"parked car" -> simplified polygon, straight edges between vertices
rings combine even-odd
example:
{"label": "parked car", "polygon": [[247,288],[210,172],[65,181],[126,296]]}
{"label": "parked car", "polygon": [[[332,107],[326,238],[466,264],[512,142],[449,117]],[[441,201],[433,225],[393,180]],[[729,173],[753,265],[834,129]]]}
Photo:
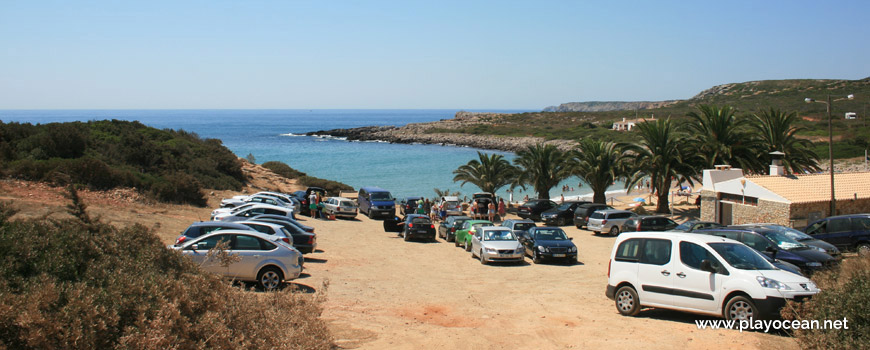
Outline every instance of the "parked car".
{"label": "parked car", "polygon": [[418,202],[419,201],[423,200],[423,197],[417,196],[412,196],[410,197],[406,197],[401,200],[399,204],[399,209],[400,215],[405,216],[412,214],[417,214],[417,210]]}
{"label": "parked car", "polygon": [[636,316],[643,307],[663,308],[722,317],[727,320],[746,321],[777,317],[786,300],[800,301],[811,297],[820,291],[815,284],[807,278],[783,271],[779,271],[756,251],[739,242],[721,237],[678,232],[631,232],[617,237],[610,256],[606,296],[615,302],[616,310],[625,316]]}
{"label": "parked car", "polygon": [[445,196],[441,198],[441,202],[439,202],[439,206],[443,204],[447,216],[460,216],[464,215],[461,203],[458,197],[454,196]]}
{"label": "parked car", "polygon": [[734,227],[758,227],[770,229],[776,231],[801,243],[811,247],[814,247],[819,250],[822,251],[835,258],[841,258],[841,252],[837,247],[829,243],[815,238],[805,233],[792,228],[776,224],[749,224],[745,225],[737,225]]}
{"label": "parked car", "polygon": [[262,194],[235,196],[221,201],[221,208],[232,208],[249,203],[262,203],[291,208],[295,208],[294,204],[282,198],[269,194],[262,193]]}
{"label": "parked car", "polygon": [[657,231],[667,231],[672,230],[678,226],[673,220],[662,216],[638,216],[628,219],[622,227],[623,232]]}
{"label": "parked car", "polygon": [[257,231],[265,234],[269,236],[271,240],[275,241],[279,240],[291,245],[293,244],[293,241],[291,233],[281,225],[275,223],[260,221],[239,221],[238,223],[252,228]]}
{"label": "parked car", "polygon": [[438,235],[443,238],[448,242],[454,241],[455,239],[456,230],[459,229],[466,220],[470,220],[471,218],[467,216],[449,216],[439,224]]}
{"label": "parked car", "polygon": [[575,211],[581,204],[589,204],[589,201],[566,201],[553,208],[545,211],[540,214],[541,220],[548,226],[565,226],[570,224],[573,220]]}
{"label": "parked car", "polygon": [[325,198],[326,194],[326,190],[320,187],[309,187],[305,189],[305,193],[301,201],[301,206],[300,210],[302,214],[307,216],[311,216],[311,212],[310,207],[311,201],[310,197],[312,193],[320,194],[321,198]]}
{"label": "parked car", "polygon": [[376,187],[364,187],[359,190],[358,195],[359,211],[370,218],[373,218],[377,216],[388,218],[392,218],[396,215],[395,204],[395,198],[393,198],[389,191]]}
{"label": "parked car", "polygon": [[203,221],[193,223],[178,236],[175,242],[176,246],[180,245],[185,242],[191,239],[196,238],[214,231],[230,229],[239,230],[254,230],[251,228],[242,224],[227,222]]}
{"label": "parked car", "polygon": [[557,206],[557,204],[551,200],[541,199],[533,199],[528,201],[527,201],[517,208],[517,214],[520,218],[533,220],[534,221],[541,221],[541,213]]}
{"label": "parked car", "polygon": [[810,224],[804,232],[815,238],[825,241],[834,245],[840,250],[856,250],[862,255],[870,254],[870,214],[856,214],[850,215],[834,216],[819,220]]}
{"label": "parked car", "polygon": [[215,209],[211,212],[210,217],[213,221],[219,215],[224,216],[227,214],[240,212],[251,207],[259,203],[247,203],[234,207],[224,207]]}
{"label": "parked car", "polygon": [[622,226],[629,219],[637,217],[637,215],[630,211],[612,209],[614,210],[604,210],[593,212],[590,216],[587,223],[587,230],[593,231],[595,234],[599,234],[603,232],[608,232],[611,236],[615,236],[622,232]]}
{"label": "parked car", "polygon": [[471,238],[474,234],[479,228],[484,227],[494,226],[494,224],[487,220],[466,220],[463,224],[461,228],[457,230],[454,241],[454,245],[458,247],[463,246],[466,251],[471,251]]}
{"label": "parked car", "polygon": [[587,226],[587,222],[589,217],[594,212],[600,210],[615,209],[608,205],[597,203],[589,203],[578,206],[574,213],[574,224],[577,228],[581,229]]}
{"label": "parked car", "polygon": [[317,245],[317,238],[315,233],[305,231],[297,226],[286,220],[269,218],[258,218],[251,221],[254,221],[275,224],[281,226],[288,231],[292,239],[292,245],[303,254],[313,253],[316,249]]}
{"label": "parked car", "polygon": [[524,248],[524,253],[532,258],[534,263],[538,264],[545,260],[551,260],[560,259],[570,264],[576,264],[578,251],[576,246],[560,227],[532,227],[524,235],[519,238]]}
{"label": "parked car", "polygon": [[239,207],[235,210],[227,213],[221,213],[214,216],[214,221],[227,221],[231,222],[248,220],[250,218],[258,215],[267,214],[284,216],[289,218],[293,218],[293,210],[285,207],[280,207],[267,204],[261,204],[257,203],[247,207],[244,205]]}
{"label": "parked car", "polygon": [[279,215],[266,214],[263,214],[252,217],[250,220],[269,219],[275,219],[289,222],[293,224],[302,230],[306,232],[313,233],[315,232],[315,228],[310,226],[305,225],[301,223],[295,219],[285,216]]}
{"label": "parked car", "polygon": [[689,232],[693,232],[697,230],[710,229],[725,227],[724,225],[715,222],[692,220],[683,223],[672,229],[671,231]]}
{"label": "parked car", "polygon": [[432,241],[436,241],[436,234],[435,227],[428,215],[414,214],[408,214],[405,218],[402,230],[399,235],[403,237],[404,241],[409,241],[412,239],[421,239]]}
{"label": "parked car", "polygon": [[776,260],[783,260],[799,267],[804,274],[810,274],[827,266],[835,265],[837,260],[823,252],[808,247],[797,242],[791,242],[780,245],[765,236],[775,232],[775,231],[767,229],[757,228],[718,228],[720,229],[700,230],[694,233],[713,235],[728,238],[741,242],[763,254],[764,254]]}
{"label": "parked car", "polygon": [[347,198],[339,197],[331,197],[323,202],[323,211],[328,214],[334,215],[337,217],[352,219],[356,217],[358,212],[358,208],[355,202]]}
{"label": "parked car", "polygon": [[[495,203],[495,197],[492,193],[484,192],[480,192],[472,194],[472,205],[476,200],[477,204],[477,209],[473,212],[476,214],[471,217],[480,218],[487,218],[489,207],[488,209],[490,203]],[[472,212],[471,208],[469,208],[469,212]]]}
{"label": "parked car", "polygon": [[471,246],[472,258],[478,257],[481,263],[485,265],[489,262],[495,261],[520,262],[524,262],[523,247],[519,242],[516,236],[507,228],[498,226],[491,227],[483,227],[476,231],[472,237],[471,242]]}
{"label": "parked car", "polygon": [[530,220],[525,220],[510,219],[502,221],[501,225],[510,229],[518,238],[524,236],[522,235],[530,229],[537,226],[534,221]]}
{"label": "parked car", "polygon": [[[220,230],[199,237],[173,249],[180,250],[182,254],[189,257],[204,270],[215,273],[234,280],[255,282],[262,288],[268,290],[277,289],[286,281],[298,278],[302,271],[304,260],[300,252],[282,242],[271,241],[263,234],[255,231],[233,230]],[[209,250],[215,247],[221,241],[227,242],[228,246],[227,252],[240,258],[225,268],[219,259],[208,257]]]}

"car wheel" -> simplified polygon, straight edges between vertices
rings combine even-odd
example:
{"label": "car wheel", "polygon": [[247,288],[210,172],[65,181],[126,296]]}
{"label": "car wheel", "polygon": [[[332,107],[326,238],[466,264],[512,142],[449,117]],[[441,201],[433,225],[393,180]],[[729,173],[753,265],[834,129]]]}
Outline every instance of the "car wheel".
{"label": "car wheel", "polygon": [[454,241],[455,241],[455,237],[450,235],[451,234],[447,233],[445,239],[445,241],[449,242]]}
{"label": "car wheel", "polygon": [[410,240],[410,236],[407,232],[403,232],[403,237],[404,241],[408,241]]}
{"label": "car wheel", "polygon": [[870,255],[870,243],[859,243],[857,247],[857,253],[861,256],[865,256]]}
{"label": "car wheel", "polygon": [[542,259],[540,255],[536,250],[533,256],[533,261],[536,265],[537,264],[541,263]]}
{"label": "car wheel", "polygon": [[487,260],[485,258],[483,254],[483,250],[481,249],[479,253],[480,264],[485,265],[487,264]]}
{"label": "car wheel", "polygon": [[564,218],[559,218],[557,221],[557,226],[566,226],[567,224],[566,219]]}
{"label": "car wheel", "polygon": [[455,235],[452,241],[454,242],[454,246],[457,247],[461,246],[460,245],[458,241],[458,239],[457,241]]}
{"label": "car wheel", "polygon": [[471,245],[468,239],[466,238],[464,245],[464,247],[467,252],[471,252]]}
{"label": "car wheel", "polygon": [[747,321],[758,318],[758,311],[752,300],[742,295],[738,295],[730,299],[726,304],[724,312],[724,316],[726,320]]}
{"label": "car wheel", "polygon": [[619,228],[616,226],[614,226],[610,229],[609,234],[612,236],[618,236],[620,231],[619,232]]}
{"label": "car wheel", "polygon": [[260,271],[257,278],[258,284],[262,289],[267,290],[274,290],[280,287],[282,283],[283,279],[282,274],[280,270],[274,267],[267,267]]}
{"label": "car wheel", "polygon": [[622,315],[629,316],[633,316],[637,315],[640,309],[639,297],[633,287],[627,286],[623,286],[617,290],[615,298],[615,304],[617,309]]}

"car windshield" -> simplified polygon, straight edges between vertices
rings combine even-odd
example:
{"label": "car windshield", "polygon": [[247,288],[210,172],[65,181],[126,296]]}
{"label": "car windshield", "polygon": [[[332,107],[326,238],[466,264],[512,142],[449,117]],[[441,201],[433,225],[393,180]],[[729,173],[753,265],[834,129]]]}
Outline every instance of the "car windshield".
{"label": "car windshield", "polygon": [[742,244],[732,243],[709,243],[709,246],[715,250],[728,264],[738,269],[745,270],[775,270],[775,267],[762,257],[758,252]]}
{"label": "car windshield", "polygon": [[568,240],[566,234],[560,229],[549,229],[545,230],[535,230],[535,240]]}
{"label": "car windshield", "polygon": [[567,202],[569,203],[564,203],[560,205],[557,209],[561,211],[567,210],[575,203],[573,203]]}
{"label": "car windshield", "polygon": [[679,225],[674,228],[673,230],[677,231],[681,231],[686,232],[690,230],[693,224],[694,223],[686,222],[684,223]]}
{"label": "car windshield", "polygon": [[373,192],[375,193],[371,193],[371,200],[376,201],[390,201],[392,198],[389,192]]}
{"label": "car windshield", "polygon": [[429,218],[423,217],[414,217],[411,221],[411,223],[418,224],[431,224]]}
{"label": "car windshield", "polygon": [[795,239],[790,237],[786,234],[775,231],[766,231],[760,233],[767,238],[774,242],[782,249],[788,250],[808,247],[804,244],[799,242]]}
{"label": "car windshield", "polygon": [[783,234],[790,238],[800,242],[801,241],[807,241],[815,239],[803,232],[788,227],[782,226],[770,226],[766,228],[768,228],[775,231]]}
{"label": "car windshield", "polygon": [[459,206],[459,202],[457,201],[448,201],[445,203],[446,207],[450,208],[454,208]]}
{"label": "car windshield", "polygon": [[340,204],[341,207],[350,208],[351,208],[355,207],[354,203],[350,201],[341,201]]}
{"label": "car windshield", "polygon": [[526,231],[533,227],[535,227],[537,226],[533,223],[518,223],[514,225],[514,230],[524,230]]}
{"label": "car windshield", "polygon": [[505,241],[516,240],[516,239],[512,232],[508,230],[488,230],[490,231],[485,231],[484,236],[484,241]]}
{"label": "car windshield", "polygon": [[492,224],[486,223],[477,223],[472,225],[473,229],[479,229],[477,228],[492,226]]}

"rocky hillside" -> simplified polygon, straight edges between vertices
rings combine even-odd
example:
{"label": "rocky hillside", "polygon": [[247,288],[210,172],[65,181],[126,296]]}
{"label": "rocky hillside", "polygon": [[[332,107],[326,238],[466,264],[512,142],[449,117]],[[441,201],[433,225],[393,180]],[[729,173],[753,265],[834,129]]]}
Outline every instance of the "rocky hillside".
{"label": "rocky hillside", "polygon": [[542,112],[597,112],[616,111],[653,109],[667,106],[679,102],[679,100],[671,100],[667,101],[657,101],[653,102],[649,101],[625,102],[617,101],[602,101],[580,102],[574,102],[564,103],[558,106],[550,106],[545,108]]}

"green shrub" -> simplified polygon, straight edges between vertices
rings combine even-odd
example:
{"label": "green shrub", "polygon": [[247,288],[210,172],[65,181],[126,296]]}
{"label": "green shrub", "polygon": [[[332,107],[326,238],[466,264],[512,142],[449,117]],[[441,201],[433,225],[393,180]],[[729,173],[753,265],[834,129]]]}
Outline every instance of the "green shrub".
{"label": "green shrub", "polygon": [[351,186],[337,181],[328,180],[306,175],[306,174],[290,167],[290,166],[282,162],[276,161],[268,161],[261,165],[277,174],[289,179],[296,179],[298,185],[309,187],[320,187],[325,189],[329,195],[338,195],[342,191],[352,191],[355,189]]}
{"label": "green shrub", "polygon": [[870,341],[870,256],[845,259],[835,270],[813,274],[813,280],[822,291],[807,302],[801,303],[790,303],[782,311],[783,318],[787,320],[817,320],[821,322],[828,320],[848,320],[847,325],[849,329],[836,330],[832,329],[796,330],[794,334],[801,347],[807,349],[866,349]]}
{"label": "green shrub", "polygon": [[54,221],[41,220],[7,221],[7,205],[0,204],[0,337],[0,349],[275,349],[332,349],[331,336],[320,318],[322,292],[314,296],[297,294],[290,291],[257,293],[234,287],[214,275],[203,272],[194,263],[166,247],[154,233],[142,225],[120,229],[98,222],[88,226],[74,219]]}
{"label": "green shrub", "polygon": [[154,197],[161,201],[173,203],[188,203],[200,206],[206,206],[207,200],[201,190],[200,185],[196,178],[188,174],[181,172],[163,176],[160,181],[154,184],[151,188]]}
{"label": "green shrub", "polygon": [[290,179],[297,179],[304,176],[307,176],[307,174],[292,168],[288,165],[282,162],[276,161],[270,161],[260,165],[272,171],[277,174]]}

